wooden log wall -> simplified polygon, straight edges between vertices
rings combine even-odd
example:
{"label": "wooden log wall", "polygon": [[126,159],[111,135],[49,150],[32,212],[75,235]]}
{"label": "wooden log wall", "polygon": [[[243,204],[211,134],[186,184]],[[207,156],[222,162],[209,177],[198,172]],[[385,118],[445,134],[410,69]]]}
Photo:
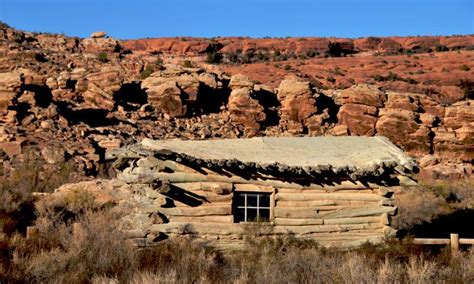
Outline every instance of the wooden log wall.
{"label": "wooden log wall", "polygon": [[381,241],[384,236],[394,234],[394,230],[390,228],[390,216],[395,215],[397,209],[393,204],[393,193],[389,187],[357,181],[341,180],[328,180],[323,183],[309,180],[302,183],[291,182],[266,176],[258,179],[250,179],[227,172],[218,172],[205,167],[195,168],[174,161],[160,160],[153,157],[145,157],[132,162],[118,174],[118,179],[130,184],[146,187],[147,196],[155,201],[145,211],[155,218],[152,225],[146,228],[147,232],[162,233],[170,235],[191,234],[204,238],[230,242],[242,240],[246,232],[247,224],[234,222],[233,207],[233,196],[235,192],[265,192],[271,194],[271,220],[265,226],[267,235],[281,235],[290,234],[304,238],[312,238],[324,245],[335,246],[348,246],[359,245],[367,241]]}

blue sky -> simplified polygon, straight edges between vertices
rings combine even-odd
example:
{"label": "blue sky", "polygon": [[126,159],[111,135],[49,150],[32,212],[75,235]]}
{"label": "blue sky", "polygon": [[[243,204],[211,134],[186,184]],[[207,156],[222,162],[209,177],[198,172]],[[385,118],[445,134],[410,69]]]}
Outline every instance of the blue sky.
{"label": "blue sky", "polygon": [[298,36],[328,36],[347,37],[405,35],[433,35],[474,34],[474,0],[321,0],[242,0],[238,1],[224,0],[133,0],[129,1],[121,0],[0,0],[0,20],[22,30],[62,33],[73,36],[88,36],[91,32],[99,30],[107,31],[111,36],[123,39],[150,37],[177,36],[197,36],[202,37],[225,36],[275,37]]}

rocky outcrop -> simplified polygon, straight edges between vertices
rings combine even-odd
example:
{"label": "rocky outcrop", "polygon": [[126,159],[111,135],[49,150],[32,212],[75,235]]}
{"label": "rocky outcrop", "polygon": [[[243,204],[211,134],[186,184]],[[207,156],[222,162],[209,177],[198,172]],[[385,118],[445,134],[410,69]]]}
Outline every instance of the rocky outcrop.
{"label": "rocky outcrop", "polygon": [[377,119],[379,108],[383,106],[386,99],[386,94],[377,87],[368,85],[356,85],[339,93],[336,99],[341,106],[338,116],[339,124],[346,125],[351,135],[366,135],[371,136],[375,134],[375,126]]}
{"label": "rocky outcrop", "polygon": [[278,88],[277,97],[281,104],[280,112],[281,114],[280,125],[289,132],[293,134],[303,133],[307,123],[312,122],[311,117],[317,112],[316,103],[310,83],[293,77],[283,80]]}
{"label": "rocky outcrop", "polygon": [[248,77],[240,75],[235,75],[230,79],[229,88],[232,90],[229,97],[227,107],[230,120],[245,127],[250,132],[254,133],[260,130],[260,123],[264,121],[266,117],[264,112],[264,108],[259,104],[257,100],[252,98],[254,95],[254,84]]}
{"label": "rocky outcrop", "polygon": [[[213,72],[198,68],[187,68],[174,64],[158,64],[156,55],[123,52],[111,46],[121,43],[104,36],[95,36],[84,40],[57,35],[40,35],[7,29],[0,29],[0,53],[7,55],[0,58],[0,146],[5,155],[1,155],[5,164],[11,163],[10,159],[25,154],[24,147],[33,147],[47,165],[56,165],[73,160],[86,173],[96,175],[106,159],[104,151],[139,141],[145,137],[157,139],[179,138],[185,139],[235,138],[255,136],[384,135],[413,156],[419,158],[423,174],[438,178],[456,178],[472,175],[474,125],[473,102],[469,96],[458,97],[456,104],[446,99],[442,105],[432,93],[393,92],[371,84],[359,84],[340,90],[322,90],[315,80],[299,77],[286,77],[276,89],[254,81],[252,77],[238,75],[230,76],[213,67]],[[382,49],[384,40],[372,39],[364,44],[368,50],[372,45]],[[353,47],[347,41],[336,41],[347,50]],[[107,54],[106,61],[97,57],[99,49]],[[83,48],[88,42],[92,46],[90,50]]]}
{"label": "rocky outcrop", "polygon": [[104,68],[104,69],[98,72],[89,74],[85,77],[87,84],[87,89],[82,95],[87,105],[93,108],[100,109],[104,109],[110,111],[114,109],[115,103],[113,95],[119,90],[123,81],[120,75],[120,71],[117,69]]}

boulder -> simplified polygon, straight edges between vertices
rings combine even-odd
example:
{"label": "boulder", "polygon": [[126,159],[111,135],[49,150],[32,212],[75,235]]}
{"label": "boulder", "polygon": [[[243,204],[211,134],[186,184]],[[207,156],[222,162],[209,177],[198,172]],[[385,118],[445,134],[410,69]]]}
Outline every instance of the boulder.
{"label": "boulder", "polygon": [[257,100],[251,98],[251,91],[247,88],[240,88],[232,90],[227,106],[230,114],[230,120],[235,123],[243,125],[247,129],[259,130],[260,126],[259,122],[263,122],[266,117],[264,112],[264,108],[259,104]]}
{"label": "boulder", "polygon": [[172,117],[177,117],[182,116],[186,114],[186,107],[183,103],[181,96],[182,92],[178,87],[175,81],[168,81],[159,85],[150,87],[146,91],[148,97],[148,101],[151,106],[153,106],[156,112],[166,114]]}
{"label": "boulder", "polygon": [[13,99],[17,94],[20,90],[21,86],[23,82],[20,72],[6,72],[4,73],[0,73],[0,114],[6,114],[7,108],[11,103]]}
{"label": "boulder", "polygon": [[[313,95],[313,91],[309,82],[301,80],[295,77],[288,77],[279,84],[277,97],[281,105],[280,111],[281,115],[280,123],[284,128],[289,129],[291,133],[301,133],[308,119],[317,112],[316,101]],[[314,127],[314,120],[312,124]]]}
{"label": "boulder", "polygon": [[346,125],[350,135],[362,135],[371,136],[375,134],[375,124],[377,120],[376,116],[377,114],[377,107],[360,104],[354,104],[350,103],[348,104],[344,104],[339,110],[337,115],[338,119],[338,123],[341,125]]}
{"label": "boulder", "polygon": [[355,104],[359,104],[377,107],[383,107],[385,101],[387,97],[385,93],[381,91],[379,87],[371,85],[363,84],[359,84],[351,87],[342,91],[337,95],[336,100],[339,104],[349,104],[347,103]]}
{"label": "boulder", "polygon": [[47,146],[41,150],[41,154],[43,158],[47,163],[52,164],[56,164],[61,163],[65,161],[65,152],[63,148],[57,147]]}
{"label": "boulder", "polygon": [[104,68],[101,71],[89,74],[85,78],[87,82],[87,90],[83,93],[83,97],[85,101],[85,107],[99,109],[104,109],[110,111],[114,109],[115,104],[114,97],[114,93],[118,91],[120,88],[123,80],[121,76],[121,72],[117,69]]}
{"label": "boulder", "polygon": [[90,38],[104,38],[107,34],[106,32],[102,31],[95,31],[97,32],[93,32],[90,36]]}
{"label": "boulder", "polygon": [[455,129],[460,128],[463,126],[471,124],[474,122],[474,100],[469,100],[465,101],[459,102],[445,108],[446,109],[444,120],[444,125],[450,128]]}

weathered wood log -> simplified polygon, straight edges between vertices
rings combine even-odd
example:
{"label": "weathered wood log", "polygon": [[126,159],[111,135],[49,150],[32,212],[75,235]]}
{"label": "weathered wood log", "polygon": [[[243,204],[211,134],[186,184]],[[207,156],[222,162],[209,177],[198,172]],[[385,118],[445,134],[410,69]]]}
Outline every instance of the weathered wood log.
{"label": "weathered wood log", "polygon": [[[245,224],[230,224],[208,223],[169,222],[171,223],[151,225],[149,229],[152,232],[157,232],[181,234],[191,234],[228,235],[240,235],[244,233]],[[290,234],[303,235],[315,233],[341,233],[360,230],[375,230],[371,233],[376,233],[376,229],[381,227],[374,224],[350,224],[348,225],[319,225],[297,226],[276,226],[268,230],[262,230],[262,235],[286,235]]]}
{"label": "weathered wood log", "polygon": [[273,221],[275,225],[280,226],[291,226],[310,225],[322,225],[324,220],[320,219],[302,219],[282,218],[275,218],[274,221]]}
{"label": "weathered wood log", "polygon": [[336,205],[336,202],[331,200],[324,200],[304,201],[285,201],[280,200],[276,202],[276,206],[279,207],[306,207],[321,206]]}
{"label": "weathered wood log", "polygon": [[299,218],[297,219],[304,218],[320,218],[323,211],[333,211],[341,209],[345,207],[337,206],[326,206],[314,207],[292,208],[280,207],[276,206],[274,211],[275,213],[275,218]]}
{"label": "weathered wood log", "polygon": [[229,215],[232,213],[231,206],[200,206],[198,207],[184,207],[176,208],[178,207],[170,208],[158,208],[157,212],[158,211],[166,216],[197,216],[220,215]]}
{"label": "weathered wood log", "polygon": [[326,219],[328,218],[323,219],[323,223],[332,225],[335,224],[355,224],[374,223],[381,223],[381,217],[377,216],[372,216],[374,217],[360,217],[346,218],[330,219]]}
{"label": "weathered wood log", "polygon": [[171,184],[175,186],[183,189],[189,191],[209,191],[219,195],[226,195],[231,193],[233,188],[233,184],[231,183],[219,182],[186,182],[184,183],[173,183]]}
{"label": "weathered wood log", "polygon": [[382,224],[388,226],[391,224],[391,220],[390,215],[387,214],[389,213],[383,213],[380,217],[380,219],[379,219]]}
{"label": "weathered wood log", "polygon": [[378,201],[384,198],[376,194],[356,193],[302,193],[298,194],[284,193],[276,193],[276,200],[287,201],[301,201],[324,200],[348,200],[371,201]]}
{"label": "weathered wood log", "polygon": [[[145,173],[140,175],[136,174],[130,174],[125,171],[116,175],[118,179],[127,183],[150,183],[156,180],[166,180],[172,183],[199,182],[217,182],[238,183],[249,184],[264,185],[283,188],[303,189],[303,185],[291,182],[286,182],[279,180],[266,180],[256,179],[258,180],[250,179],[248,180],[241,177],[235,176],[228,177],[226,176],[210,174],[207,175],[199,174],[178,172],[174,173]],[[319,185],[305,185],[304,188],[310,188],[313,186],[319,187]]]}
{"label": "weathered wood log", "polygon": [[414,244],[431,245],[446,245],[450,243],[450,239],[438,239],[420,238],[416,238],[412,240]]}
{"label": "weathered wood log", "polygon": [[[301,190],[307,191],[320,190],[323,192],[352,191],[357,192],[360,190],[373,191],[373,188],[363,184],[359,182],[355,183],[347,181],[343,181],[339,183],[325,184],[312,184],[309,186],[303,186],[302,185]],[[294,190],[294,188],[288,188],[282,187],[280,192],[284,192],[290,190]]]}
{"label": "weathered wood log", "polygon": [[[229,196],[216,196],[214,200],[214,198],[210,198],[205,201],[201,204],[197,206],[185,203],[175,200],[173,202],[176,208],[177,207],[193,208],[202,207],[223,206],[232,206],[232,197],[228,195]],[[218,199],[218,198],[222,198],[223,199]]]}
{"label": "weathered wood log", "polygon": [[197,217],[177,216],[170,216],[170,221],[173,222],[194,223],[217,223],[232,224],[233,222],[233,216],[231,215],[224,215],[220,216],[216,215],[218,216],[207,216]]}
{"label": "weathered wood log", "polygon": [[274,191],[274,187],[265,185],[252,184],[248,184],[236,183],[234,185],[235,190],[238,191],[260,192],[266,192],[270,193]]}
{"label": "weathered wood log", "polygon": [[327,213],[329,214],[324,214],[324,219],[335,219],[340,218],[359,217],[376,215],[380,215],[384,213],[392,214],[396,212],[397,208],[397,207],[375,206],[366,206],[368,207],[351,208],[347,209],[343,209],[337,212]]}
{"label": "weathered wood log", "polygon": [[272,234],[306,234],[322,232],[344,232],[354,230],[376,229],[382,227],[377,224],[349,224],[345,225],[321,225],[299,226],[275,226]]}
{"label": "weathered wood log", "polygon": [[227,235],[237,235],[242,233],[242,227],[234,224],[205,223],[176,222],[170,222],[172,223],[161,224],[157,224],[150,226],[150,231],[167,233],[184,234],[194,234]]}

